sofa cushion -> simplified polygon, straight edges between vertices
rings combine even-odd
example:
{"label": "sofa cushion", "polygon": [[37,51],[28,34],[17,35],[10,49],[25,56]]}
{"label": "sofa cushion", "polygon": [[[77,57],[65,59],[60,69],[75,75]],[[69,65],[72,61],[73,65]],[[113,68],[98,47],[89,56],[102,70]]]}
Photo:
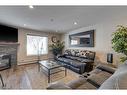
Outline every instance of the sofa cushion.
{"label": "sofa cushion", "polygon": [[62,62],[67,58],[62,57],[58,57],[57,60]]}
{"label": "sofa cushion", "polygon": [[67,64],[75,67],[78,68],[84,64],[85,65],[87,63],[83,63],[79,61],[75,60],[62,57],[61,57],[56,60],[58,60],[66,63]]}
{"label": "sofa cushion", "polygon": [[127,89],[127,72],[125,72],[121,73],[118,77],[117,75],[116,84],[117,89]]}
{"label": "sofa cushion", "polygon": [[65,58],[67,58],[71,59],[72,56],[68,55],[66,55]]}
{"label": "sofa cushion", "polygon": [[51,83],[50,85],[48,85],[47,89],[71,89],[71,88],[62,82],[55,82]]}
{"label": "sofa cushion", "polygon": [[104,82],[100,87],[99,89],[117,89],[118,87],[117,82],[118,84],[117,78],[118,80],[118,77],[112,76]]}
{"label": "sofa cushion", "polygon": [[72,56],[76,56],[76,51],[75,50],[71,50],[71,54]]}
{"label": "sofa cushion", "polygon": [[79,57],[86,58],[86,59],[90,59],[94,60],[95,56],[95,52],[90,51],[86,50],[81,50],[80,53]]}
{"label": "sofa cushion", "polygon": [[83,78],[81,77],[77,79],[69,82],[67,85],[68,86],[73,89],[96,89],[96,87],[91,84],[88,82],[87,82],[86,78]]}
{"label": "sofa cushion", "polygon": [[71,50],[67,49],[69,50],[65,50],[64,55],[66,56],[67,55],[71,55]]}
{"label": "sofa cushion", "polygon": [[82,59],[82,61],[80,62],[85,63],[93,63],[94,61],[90,59]]}
{"label": "sofa cushion", "polygon": [[79,57],[87,58],[86,53],[87,55],[87,51],[86,50],[82,50],[78,53],[80,54]]}
{"label": "sofa cushion", "polygon": [[68,55],[65,57],[73,60],[79,61],[83,63],[93,63],[93,60],[89,59],[82,58],[74,56],[68,56]]}
{"label": "sofa cushion", "polygon": [[78,87],[76,88],[79,89],[88,89],[86,90],[91,89],[97,89],[96,86],[93,85],[89,82],[85,82],[85,83],[81,85]]}
{"label": "sofa cushion", "polygon": [[[83,64],[85,65],[87,63],[84,63],[74,60],[71,60],[71,62],[69,62],[70,65],[78,68],[79,67],[83,66]],[[67,60],[66,61],[67,63]]]}
{"label": "sofa cushion", "polygon": [[64,58],[63,59],[65,60],[62,60],[66,63],[71,64],[72,63],[72,59]]}
{"label": "sofa cushion", "polygon": [[90,59],[94,60],[95,56],[95,52],[88,51],[90,52],[87,52],[86,56],[89,60]]}
{"label": "sofa cushion", "polygon": [[101,71],[100,69],[100,72],[93,74],[92,73],[90,77],[88,77],[89,79],[90,80],[94,82],[96,84],[100,86],[103,82],[109,78],[112,74],[105,71]]}
{"label": "sofa cushion", "polygon": [[75,67],[78,68],[84,64],[84,65],[86,64],[75,60],[70,59],[67,59],[63,61],[70,65]]}
{"label": "sofa cushion", "polygon": [[79,58],[80,57],[71,56],[67,56],[65,57],[73,60],[78,60]]}
{"label": "sofa cushion", "polygon": [[108,72],[112,74],[114,73],[116,69],[111,67],[106,64],[101,64],[97,65],[96,69],[97,68],[104,71]]}
{"label": "sofa cushion", "polygon": [[77,57],[81,56],[80,55],[80,51],[78,50],[76,50],[75,55]]}

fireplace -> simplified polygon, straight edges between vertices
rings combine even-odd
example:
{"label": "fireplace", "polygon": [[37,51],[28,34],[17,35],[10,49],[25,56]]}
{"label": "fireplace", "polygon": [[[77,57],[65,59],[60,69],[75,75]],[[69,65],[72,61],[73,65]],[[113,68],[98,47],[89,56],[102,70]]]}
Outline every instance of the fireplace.
{"label": "fireplace", "polygon": [[0,43],[0,70],[9,69],[7,68],[15,67],[17,64],[17,51],[19,43]]}
{"label": "fireplace", "polygon": [[1,54],[0,57],[0,71],[3,70],[10,68],[11,68],[11,55],[9,54]]}

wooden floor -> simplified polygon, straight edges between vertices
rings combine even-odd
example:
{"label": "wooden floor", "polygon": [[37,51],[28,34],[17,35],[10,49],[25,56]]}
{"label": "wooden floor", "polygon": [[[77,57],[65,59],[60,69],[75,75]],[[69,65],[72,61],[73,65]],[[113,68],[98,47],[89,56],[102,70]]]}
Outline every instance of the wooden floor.
{"label": "wooden floor", "polygon": [[[8,69],[0,72],[3,78],[4,82],[6,85],[5,89],[46,89],[46,88],[48,85],[47,77],[41,70],[39,73],[38,69],[38,65],[36,64],[32,64],[28,65],[18,66],[16,70],[12,69]],[[62,72],[52,75],[51,80],[52,82],[57,81],[61,81],[65,83],[66,83],[77,78],[78,78],[79,75],[69,70],[67,70],[67,75],[68,76],[64,77],[64,72]]]}

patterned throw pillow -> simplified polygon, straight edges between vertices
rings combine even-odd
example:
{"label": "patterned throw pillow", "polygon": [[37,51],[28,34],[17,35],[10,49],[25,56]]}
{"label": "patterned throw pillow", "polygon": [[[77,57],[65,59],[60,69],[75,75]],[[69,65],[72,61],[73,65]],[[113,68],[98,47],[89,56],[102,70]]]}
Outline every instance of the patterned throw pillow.
{"label": "patterned throw pillow", "polygon": [[64,55],[71,55],[71,50],[67,49],[69,50],[65,50]]}
{"label": "patterned throw pillow", "polygon": [[76,56],[76,54],[75,50],[71,50],[71,54],[72,56]]}
{"label": "patterned throw pillow", "polygon": [[79,50],[76,50],[75,54],[76,52],[75,56],[79,57],[80,55],[80,54]]}
{"label": "patterned throw pillow", "polygon": [[90,51],[87,51],[86,53],[86,57],[89,59],[94,59],[94,53]]}
{"label": "patterned throw pillow", "polygon": [[82,57],[86,58],[86,56],[87,52],[84,50],[85,51],[81,50],[80,53],[80,57]]}
{"label": "patterned throw pillow", "polygon": [[89,58],[90,51],[86,51],[86,56],[85,54],[86,58]]}

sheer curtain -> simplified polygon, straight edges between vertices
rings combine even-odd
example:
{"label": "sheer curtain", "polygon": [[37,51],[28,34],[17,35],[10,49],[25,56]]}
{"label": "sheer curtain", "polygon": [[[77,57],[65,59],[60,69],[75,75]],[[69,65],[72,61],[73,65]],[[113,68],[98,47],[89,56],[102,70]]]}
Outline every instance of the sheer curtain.
{"label": "sheer curtain", "polygon": [[38,55],[47,54],[48,52],[48,38],[46,37],[37,36],[31,35],[27,35],[27,55]]}

